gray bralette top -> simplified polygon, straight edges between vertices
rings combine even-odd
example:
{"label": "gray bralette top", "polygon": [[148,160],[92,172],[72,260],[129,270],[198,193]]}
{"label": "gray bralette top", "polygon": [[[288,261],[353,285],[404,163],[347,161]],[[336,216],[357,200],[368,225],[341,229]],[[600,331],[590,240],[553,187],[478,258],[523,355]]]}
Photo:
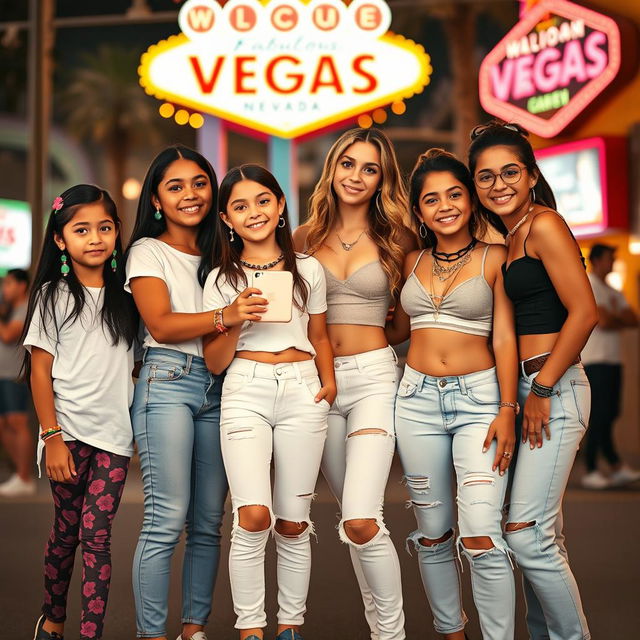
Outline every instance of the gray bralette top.
{"label": "gray bralette top", "polygon": [[411,329],[437,328],[450,330],[468,334],[487,336],[491,333],[493,313],[493,293],[484,276],[485,263],[489,244],[483,251],[481,273],[462,282],[446,295],[437,309],[430,296],[416,275],[415,269],[425,251],[420,253],[415,265],[402,290],[400,299],[403,308],[410,317]]}
{"label": "gray bralette top", "polygon": [[391,296],[387,277],[379,261],[376,260],[359,268],[345,280],[339,280],[328,268],[323,265],[326,277],[327,295],[327,324],[363,325],[384,327],[391,302]]}

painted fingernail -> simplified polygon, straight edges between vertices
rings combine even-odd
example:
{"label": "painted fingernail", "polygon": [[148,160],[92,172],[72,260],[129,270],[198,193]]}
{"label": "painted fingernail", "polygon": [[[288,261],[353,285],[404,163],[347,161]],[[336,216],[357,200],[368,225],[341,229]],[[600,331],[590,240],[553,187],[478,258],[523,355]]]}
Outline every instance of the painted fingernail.
{"label": "painted fingernail", "polygon": [[504,471],[501,470],[499,475],[502,476],[504,476]]}
{"label": "painted fingernail", "polygon": [[487,450],[487,448],[485,447],[483,447],[482,451],[484,454]]}

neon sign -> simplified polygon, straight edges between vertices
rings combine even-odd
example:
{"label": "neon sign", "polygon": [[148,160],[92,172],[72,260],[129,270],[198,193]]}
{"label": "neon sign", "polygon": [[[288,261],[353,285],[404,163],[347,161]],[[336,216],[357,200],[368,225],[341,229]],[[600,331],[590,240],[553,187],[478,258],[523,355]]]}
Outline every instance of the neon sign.
{"label": "neon sign", "polygon": [[553,137],[562,131],[614,81],[620,72],[622,60],[621,32],[618,23],[611,18],[564,0],[542,0],[525,13],[523,18],[498,44],[485,58],[480,68],[479,85],[481,104],[486,111],[503,119],[518,122],[534,133],[544,137]]}
{"label": "neon sign", "polygon": [[141,85],[156,98],[183,105],[268,134],[286,138],[298,137],[409,97],[422,91],[429,82],[431,72],[430,59],[421,46],[399,35],[388,33],[392,13],[384,0],[354,0],[348,7],[340,0],[272,0],[266,4],[255,0],[231,0],[222,7],[216,0],[188,0],[179,13],[181,33],[150,47],[142,57],[139,72]]}

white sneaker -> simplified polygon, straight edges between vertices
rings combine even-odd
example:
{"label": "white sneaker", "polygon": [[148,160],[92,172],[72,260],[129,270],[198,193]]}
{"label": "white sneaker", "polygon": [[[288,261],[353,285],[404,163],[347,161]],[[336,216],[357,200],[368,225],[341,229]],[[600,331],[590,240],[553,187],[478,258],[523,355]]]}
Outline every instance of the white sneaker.
{"label": "white sneaker", "polygon": [[0,497],[10,498],[28,496],[34,495],[36,492],[36,482],[33,478],[27,481],[22,480],[16,473],[8,481],[0,485]]}
{"label": "white sneaker", "polygon": [[595,470],[582,477],[581,482],[582,487],[591,490],[601,490],[610,488],[611,484],[608,478],[603,475],[599,470]]}
{"label": "white sneaker", "polygon": [[[186,640],[208,640],[206,635],[203,631],[199,631],[194,634],[188,639]],[[183,640],[183,637],[181,633],[177,638],[176,640]]]}
{"label": "white sneaker", "polygon": [[610,477],[610,482],[611,486],[618,487],[626,485],[640,480],[640,471],[633,469],[624,464],[619,470],[612,473]]}

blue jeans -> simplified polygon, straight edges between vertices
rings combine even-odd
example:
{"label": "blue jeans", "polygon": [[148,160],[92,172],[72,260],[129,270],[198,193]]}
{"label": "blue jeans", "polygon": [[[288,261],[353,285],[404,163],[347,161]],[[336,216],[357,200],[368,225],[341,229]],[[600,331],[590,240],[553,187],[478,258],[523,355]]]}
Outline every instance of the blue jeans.
{"label": "blue jeans", "polygon": [[[520,444],[513,480],[508,523],[533,523],[532,526],[506,533],[506,541],[515,553],[517,562],[522,571],[525,597],[527,605],[527,623],[531,640],[589,640],[590,636],[576,581],[569,566],[562,531],[562,500],[578,447],[588,425],[590,406],[590,387],[582,365],[574,365],[569,368],[555,386],[555,394],[552,398],[549,424],[551,440],[544,439],[542,448],[530,449],[528,443]],[[521,376],[519,388],[519,401],[523,408],[533,380],[538,373],[528,376]]]}
{"label": "blue jeans", "polygon": [[[474,598],[485,640],[514,640],[515,589],[508,548],[501,531],[502,510],[507,478],[492,469],[497,444],[495,439],[486,453],[481,452],[488,428],[497,414],[500,395],[495,368],[460,376],[432,377],[406,366],[397,394],[396,409],[396,440],[418,529],[408,537],[417,550],[420,572],[434,618],[434,627],[440,634],[452,633],[463,629],[467,620],[462,603],[454,537],[430,546],[421,543],[420,539],[438,540],[455,528],[452,477],[452,467],[456,474],[459,535],[457,543],[470,563]],[[494,548],[480,552],[464,548],[459,538],[490,537]]]}
{"label": "blue jeans", "polygon": [[170,565],[175,546],[186,524],[186,546],[183,567],[182,592],[182,622],[205,625],[208,619],[220,555],[221,527],[227,490],[227,483],[221,454],[219,425],[222,378],[209,373],[202,358],[166,348],[148,348],[136,387],[131,413],[134,435],[140,457],[144,492],[144,519],[133,562],[133,583],[138,637],[165,636],[168,601]]}

